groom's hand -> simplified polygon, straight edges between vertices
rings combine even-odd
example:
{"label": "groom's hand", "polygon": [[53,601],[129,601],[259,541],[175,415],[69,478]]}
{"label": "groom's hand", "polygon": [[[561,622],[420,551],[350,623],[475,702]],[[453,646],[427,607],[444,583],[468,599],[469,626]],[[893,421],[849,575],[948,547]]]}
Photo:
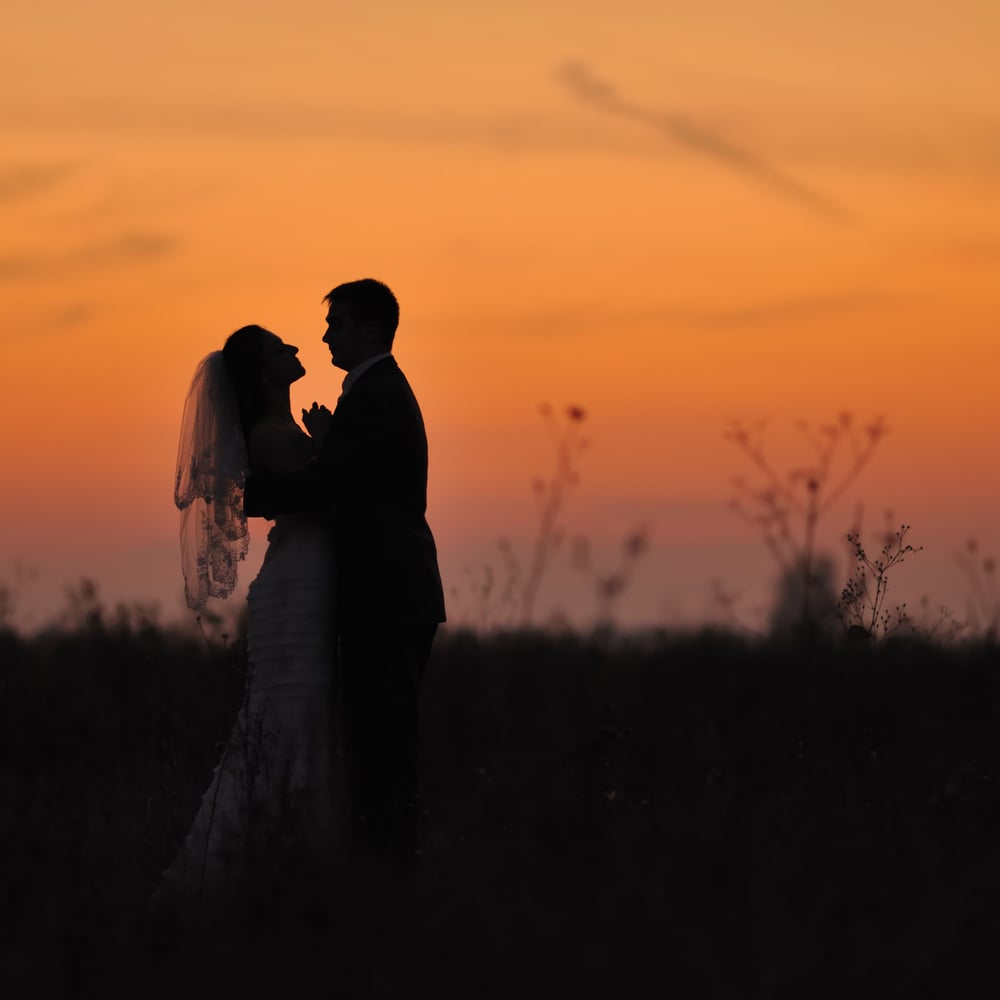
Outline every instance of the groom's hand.
{"label": "groom's hand", "polygon": [[302,409],[302,420],[308,432],[321,448],[332,422],[332,412],[325,406],[314,402],[309,410]]}

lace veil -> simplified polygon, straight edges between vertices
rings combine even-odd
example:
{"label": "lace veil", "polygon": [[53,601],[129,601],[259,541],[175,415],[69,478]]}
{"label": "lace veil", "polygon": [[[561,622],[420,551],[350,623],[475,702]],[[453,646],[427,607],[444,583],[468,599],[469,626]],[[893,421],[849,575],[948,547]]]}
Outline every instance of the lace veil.
{"label": "lace veil", "polygon": [[180,537],[182,566],[187,604],[191,609],[200,609],[210,597],[228,597],[236,587],[238,564],[248,552],[249,536],[243,505],[243,493],[248,466],[247,451],[240,420],[235,391],[225,370],[221,351],[214,351],[199,363],[185,401],[178,452],[174,499],[181,513]]}

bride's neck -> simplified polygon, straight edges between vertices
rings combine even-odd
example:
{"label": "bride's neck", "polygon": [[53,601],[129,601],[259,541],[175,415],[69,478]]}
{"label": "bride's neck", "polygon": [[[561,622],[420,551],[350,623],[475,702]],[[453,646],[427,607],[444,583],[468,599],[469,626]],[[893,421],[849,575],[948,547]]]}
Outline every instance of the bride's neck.
{"label": "bride's neck", "polygon": [[290,396],[289,386],[276,386],[268,385],[265,390],[265,407],[260,419],[271,421],[286,419],[291,419]]}

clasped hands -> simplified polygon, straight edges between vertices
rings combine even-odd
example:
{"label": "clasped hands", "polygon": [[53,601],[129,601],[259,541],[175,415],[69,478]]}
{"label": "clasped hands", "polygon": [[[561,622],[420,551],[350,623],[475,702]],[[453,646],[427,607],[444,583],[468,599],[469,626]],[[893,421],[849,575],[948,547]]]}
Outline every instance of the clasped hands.
{"label": "clasped hands", "polygon": [[318,447],[322,447],[332,422],[332,412],[325,406],[314,401],[310,409],[302,408],[302,421],[307,430],[316,443]]}

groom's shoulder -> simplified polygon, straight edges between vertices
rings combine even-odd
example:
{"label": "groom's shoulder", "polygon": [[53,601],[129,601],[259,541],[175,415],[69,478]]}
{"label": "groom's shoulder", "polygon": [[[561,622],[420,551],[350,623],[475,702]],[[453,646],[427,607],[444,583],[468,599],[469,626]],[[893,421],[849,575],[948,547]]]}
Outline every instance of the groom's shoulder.
{"label": "groom's shoulder", "polygon": [[408,381],[394,358],[390,357],[379,362],[361,376],[357,383],[357,388],[363,387],[374,395],[393,395],[402,392],[410,392],[410,387]]}
{"label": "groom's shoulder", "polygon": [[374,380],[381,380],[390,382],[405,378],[394,356],[390,355],[374,363],[366,374]]}

